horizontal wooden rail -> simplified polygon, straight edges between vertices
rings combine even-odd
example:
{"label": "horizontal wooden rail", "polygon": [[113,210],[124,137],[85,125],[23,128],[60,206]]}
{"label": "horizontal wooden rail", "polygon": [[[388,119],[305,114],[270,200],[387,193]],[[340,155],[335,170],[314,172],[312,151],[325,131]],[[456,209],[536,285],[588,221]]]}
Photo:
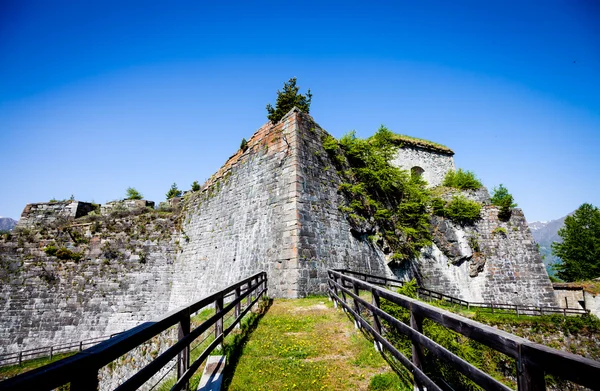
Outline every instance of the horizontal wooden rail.
{"label": "horizontal wooden rail", "polygon": [[51,359],[54,355],[79,351],[80,352],[89,347],[105,341],[119,334],[118,332],[109,336],[105,336],[94,338],[90,338],[74,342],[60,344],[24,350],[0,355],[0,367],[17,364],[20,365],[25,361],[37,358],[49,357]]}
{"label": "horizontal wooden rail", "polygon": [[[267,276],[265,272],[260,272],[207,297],[197,301],[188,306],[172,311],[156,321],[146,322],[73,356],[0,382],[0,390],[50,390],[70,382],[70,391],[94,390],[98,389],[98,373],[99,369],[171,327],[178,325],[179,329],[178,341],[160,354],[116,389],[120,391],[137,389],[163,368],[168,363],[177,357],[177,381],[172,390],[183,390],[194,373],[213,350],[222,343],[225,338],[259,299],[265,295],[267,290]],[[215,338],[193,363],[189,363],[189,353],[191,343],[214,325]],[[191,317],[200,310],[211,306],[215,306],[215,314],[195,328],[191,330]],[[223,329],[223,319],[232,310],[235,316],[232,325]],[[245,298],[246,306],[241,310]]]}
{"label": "horizontal wooden rail", "polygon": [[[589,315],[590,311],[585,309],[580,309],[524,305],[519,305],[503,303],[485,302],[469,302],[465,300],[424,288],[418,286],[417,291],[419,298],[427,298],[431,300],[442,300],[454,304],[468,308],[482,308],[489,309],[493,312],[496,310],[501,310],[513,312],[519,315],[539,315],[560,314],[564,316],[573,315]],[[357,276],[360,280],[368,282],[376,285],[394,287],[403,287],[404,281],[379,276],[375,276],[364,273],[352,271],[344,269],[333,269],[343,274]]]}
{"label": "horizontal wooden rail", "polygon": [[[425,318],[487,346],[516,360],[518,389],[527,391],[545,389],[544,373],[555,375],[593,389],[597,389],[600,376],[600,362],[546,347],[508,333],[414,299],[399,294],[390,290],[334,270],[329,270],[328,284],[330,297],[353,317],[355,322],[371,334],[378,345],[386,349],[414,375],[417,388],[425,386],[429,389],[440,389],[431,385],[433,381],[420,371],[423,348],[448,363],[477,384],[487,390],[508,390],[506,386],[425,336],[422,331],[422,322]],[[405,357],[387,340],[380,324],[380,320],[385,320],[394,329],[411,339],[413,346],[412,361]],[[411,317],[411,325],[406,325],[381,309],[378,302],[382,298],[409,310]],[[373,299],[371,304],[360,297],[360,290],[370,292]],[[366,311],[372,318],[372,325],[361,313]]]}

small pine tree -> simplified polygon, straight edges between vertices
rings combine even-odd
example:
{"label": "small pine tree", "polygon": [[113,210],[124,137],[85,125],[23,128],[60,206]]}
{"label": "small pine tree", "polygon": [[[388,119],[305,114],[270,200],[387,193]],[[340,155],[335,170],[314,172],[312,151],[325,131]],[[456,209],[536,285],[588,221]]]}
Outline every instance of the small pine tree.
{"label": "small pine tree", "polygon": [[504,221],[508,221],[511,216],[511,209],[517,206],[512,195],[508,191],[501,183],[498,187],[494,187],[491,199],[492,204],[498,206],[500,209],[498,215],[499,219]]}
{"label": "small pine tree", "polygon": [[141,200],[143,199],[143,195],[134,188],[130,187],[126,190],[127,199],[136,200]]}
{"label": "small pine tree", "polygon": [[284,84],[283,92],[278,90],[275,108],[273,108],[271,104],[267,104],[266,108],[268,113],[268,119],[274,124],[278,122],[295,106],[302,111],[309,114],[309,112],[312,96],[310,89],[308,90],[306,95],[299,94],[299,87],[296,86],[296,78],[294,77]]}
{"label": "small pine tree", "polygon": [[244,138],[243,138],[240,145],[240,149],[244,152],[248,149],[248,144],[246,139]]}
{"label": "small pine tree", "polygon": [[199,181],[194,181],[191,186],[191,190],[194,191],[198,191],[200,190],[200,186],[198,182]]}
{"label": "small pine tree", "polygon": [[166,192],[166,196],[167,200],[171,199],[175,197],[180,197],[182,193],[182,191],[178,189],[176,183],[173,183],[171,187],[167,193]]}

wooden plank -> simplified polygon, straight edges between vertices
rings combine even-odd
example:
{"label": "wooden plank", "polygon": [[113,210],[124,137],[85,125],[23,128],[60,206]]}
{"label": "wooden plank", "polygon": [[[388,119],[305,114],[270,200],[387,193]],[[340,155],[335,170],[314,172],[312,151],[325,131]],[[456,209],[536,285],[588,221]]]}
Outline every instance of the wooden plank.
{"label": "wooden plank", "polygon": [[600,362],[570,353],[556,350],[543,345],[528,342],[521,345],[522,360],[524,365],[535,366],[542,368],[545,372],[557,375],[563,379],[570,380],[586,387],[593,389],[600,389]]}
{"label": "wooden plank", "polygon": [[[373,312],[396,328],[396,330],[409,337],[413,341],[413,345],[415,344],[426,348],[431,352],[438,357],[454,366],[460,372],[487,390],[495,390],[508,391],[512,389],[499,382],[492,377],[456,355],[419,332],[403,323],[382,310],[371,305],[353,294],[351,291],[346,292],[356,300],[360,300],[362,305],[368,308]],[[355,317],[360,317],[356,312],[352,312]]]}
{"label": "wooden plank", "polygon": [[415,367],[410,360],[401,353],[386,339],[380,334],[376,332],[370,324],[356,313],[354,311],[348,304],[340,300],[340,304],[344,307],[346,311],[352,315],[374,338],[380,344],[395,358],[412,373],[414,377],[428,388],[428,390],[437,391],[442,391],[440,387],[436,384],[425,374],[418,368]]}

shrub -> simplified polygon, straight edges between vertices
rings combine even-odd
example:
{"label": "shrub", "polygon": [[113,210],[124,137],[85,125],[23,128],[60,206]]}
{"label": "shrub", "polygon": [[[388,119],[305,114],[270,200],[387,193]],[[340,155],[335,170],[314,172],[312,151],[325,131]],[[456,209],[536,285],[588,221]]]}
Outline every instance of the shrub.
{"label": "shrub", "polygon": [[470,200],[461,195],[452,197],[453,198],[444,209],[444,216],[447,217],[454,222],[461,225],[467,225],[475,223],[476,221],[480,219],[481,206],[478,202]]}
{"label": "shrub", "polygon": [[50,256],[55,256],[58,249],[55,245],[49,245],[45,247],[44,250],[45,253]]}
{"label": "shrub", "polygon": [[199,191],[201,187],[200,186],[198,182],[199,181],[194,181],[191,186],[191,190],[194,191]]}
{"label": "shrub", "polygon": [[482,183],[476,178],[475,174],[471,171],[464,171],[460,169],[456,171],[449,170],[445,177],[443,182],[443,186],[445,186],[463,190],[470,189],[476,190],[482,187]]}
{"label": "shrub", "polygon": [[248,149],[248,144],[246,139],[244,138],[243,138],[240,145],[240,149],[244,152]]}
{"label": "shrub", "polygon": [[508,232],[505,227],[496,227],[492,232],[493,235],[500,234],[506,236]]}
{"label": "shrub", "polygon": [[127,199],[135,200],[139,200],[143,199],[143,195],[134,188],[130,187],[126,189]]}
{"label": "shrub", "polygon": [[45,247],[44,250],[45,253],[50,256],[55,256],[59,259],[64,260],[73,260],[76,262],[82,258],[83,254],[80,252],[75,252],[68,249],[64,247],[59,248],[52,244]]}
{"label": "shrub", "polygon": [[492,204],[498,206],[500,209],[498,215],[499,219],[503,221],[509,220],[511,216],[511,208],[518,206],[514,201],[513,197],[501,183],[498,187],[494,187],[491,199]]}
{"label": "shrub", "polygon": [[166,197],[167,199],[171,199],[175,197],[180,197],[182,193],[182,191],[178,189],[176,183],[173,183],[171,187],[167,193],[166,192]]}
{"label": "shrub", "polygon": [[347,218],[353,228],[354,236],[367,238],[376,234],[383,238],[395,261],[404,261],[408,259],[418,257],[421,248],[432,243],[427,208],[430,196],[425,183],[421,178],[409,176],[408,172],[389,164],[398,147],[393,140],[393,133],[382,126],[375,134],[367,139],[357,138],[354,132],[350,132],[337,141],[331,136],[323,136],[323,145],[344,182],[340,186],[339,190],[346,198],[347,204],[339,208],[347,213]]}
{"label": "shrub", "polygon": [[271,104],[267,104],[266,108],[268,113],[268,119],[274,124],[280,121],[294,106],[306,113],[309,113],[312,95],[309,89],[306,95],[299,94],[299,87],[296,86],[296,78],[294,77],[284,84],[283,92],[278,90],[275,108],[272,107]]}

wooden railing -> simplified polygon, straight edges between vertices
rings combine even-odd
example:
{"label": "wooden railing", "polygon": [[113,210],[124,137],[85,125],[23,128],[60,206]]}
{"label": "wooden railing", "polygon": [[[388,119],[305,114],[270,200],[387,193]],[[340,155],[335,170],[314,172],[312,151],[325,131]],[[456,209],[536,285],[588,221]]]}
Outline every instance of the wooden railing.
{"label": "wooden railing", "polygon": [[60,344],[24,350],[0,355],[0,367],[10,365],[22,365],[23,361],[31,360],[37,358],[47,357],[51,359],[56,355],[73,352],[82,351],[101,342],[103,342],[119,334],[117,333],[109,336],[105,336],[94,338],[90,338],[74,342]]}
{"label": "wooden railing", "polygon": [[[385,349],[413,374],[416,388],[431,390],[442,390],[439,386],[422,371],[423,353],[424,348],[442,360],[450,364],[458,371],[486,390],[510,390],[510,388],[433,341],[423,334],[423,320],[427,318],[440,325],[485,345],[516,360],[518,391],[545,390],[544,374],[548,373],[593,389],[597,389],[600,377],[600,362],[546,347],[497,329],[474,321],[414,299],[401,295],[390,290],[334,270],[328,270],[329,294],[336,306],[340,306],[353,317],[357,325],[372,335],[379,349]],[[408,337],[412,342],[412,359],[405,357],[385,336],[386,332],[382,326],[382,320],[398,332]],[[410,312],[410,325],[405,324],[381,309],[379,303],[382,298],[404,308]],[[361,290],[371,293],[371,303],[359,296]]]}
{"label": "wooden railing", "polygon": [[[173,326],[178,326],[178,341],[156,357],[148,364],[115,389],[119,391],[136,390],[156,374],[172,360],[177,359],[177,380],[171,390],[184,390],[192,376],[213,350],[222,344],[224,339],[239,323],[242,318],[267,291],[267,276],[265,272],[260,272],[190,305],[171,312],[156,321],[148,322],[142,324],[75,355],[9,379],[0,383],[0,390],[51,390],[65,384],[70,383],[70,391],[96,390],[98,386],[98,371],[124,354],[137,347]],[[190,345],[214,325],[215,338],[193,363],[190,363]],[[201,309],[215,307],[215,314],[192,330],[191,325],[191,317]],[[230,311],[234,319],[230,325],[224,328],[224,319]],[[246,305],[241,307],[245,298]]]}
{"label": "wooden railing", "polygon": [[[564,316],[573,315],[587,315],[591,312],[585,309],[567,308],[540,306],[510,304],[506,303],[484,302],[469,302],[465,300],[431,290],[421,287],[417,287],[417,293],[419,298],[433,300],[442,300],[452,304],[463,306],[469,309],[474,308],[482,308],[489,309],[493,313],[498,310],[514,312],[518,315],[531,315],[529,316],[541,315],[560,314]],[[358,279],[381,286],[400,287],[405,283],[401,280],[378,276],[342,269],[334,269],[344,274],[356,276]]]}

